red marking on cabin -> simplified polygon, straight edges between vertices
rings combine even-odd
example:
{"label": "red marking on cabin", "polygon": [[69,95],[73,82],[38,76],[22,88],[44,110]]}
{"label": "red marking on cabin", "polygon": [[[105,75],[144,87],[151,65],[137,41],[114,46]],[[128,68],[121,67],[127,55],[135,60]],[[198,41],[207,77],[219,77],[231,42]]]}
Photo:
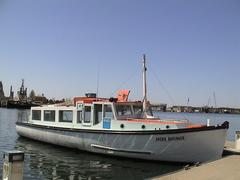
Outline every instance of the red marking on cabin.
{"label": "red marking on cabin", "polygon": [[85,103],[92,104],[94,102],[109,102],[109,99],[105,98],[96,98],[82,97],[74,97],[73,102],[74,100],[74,104],[75,106],[77,102]]}
{"label": "red marking on cabin", "polygon": [[130,93],[130,91],[128,90],[121,90],[118,92],[117,101],[120,102],[124,102],[128,101],[128,97]]}
{"label": "red marking on cabin", "polygon": [[[75,106],[77,102],[81,103],[85,103],[92,104],[94,102],[110,102],[110,99],[106,98],[99,98],[83,97],[74,97],[73,100]],[[120,100],[119,99],[115,102],[117,103],[130,104],[134,103],[141,104],[143,103],[140,101],[128,101],[127,102],[127,97],[125,95],[124,97],[125,99],[123,100],[118,101]],[[125,102],[124,100],[125,100],[126,100]]]}

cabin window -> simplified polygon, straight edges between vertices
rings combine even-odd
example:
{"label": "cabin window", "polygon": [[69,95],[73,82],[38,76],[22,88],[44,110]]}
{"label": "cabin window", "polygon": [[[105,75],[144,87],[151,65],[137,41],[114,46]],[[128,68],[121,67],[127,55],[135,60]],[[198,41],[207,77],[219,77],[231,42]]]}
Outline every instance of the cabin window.
{"label": "cabin window", "polygon": [[112,107],[111,105],[104,105],[104,117],[110,118],[113,119],[114,118],[113,114]]}
{"label": "cabin window", "polygon": [[82,121],[82,111],[77,111],[77,123],[81,123]]}
{"label": "cabin window", "polygon": [[72,123],[73,119],[73,111],[69,110],[60,110],[59,113],[59,122],[67,122]]}
{"label": "cabin window", "polygon": [[117,105],[116,107],[117,115],[119,116],[128,115],[132,115],[132,113],[131,106],[129,105]]}
{"label": "cabin window", "polygon": [[49,121],[54,122],[55,120],[55,111],[53,110],[44,110],[44,121]]}
{"label": "cabin window", "polygon": [[90,123],[91,119],[91,106],[85,106],[84,111],[84,123]]}
{"label": "cabin window", "polygon": [[102,104],[95,104],[94,107],[94,124],[97,124],[102,121],[102,113],[103,115],[102,110]]}
{"label": "cabin window", "polygon": [[32,110],[32,120],[41,120],[41,110]]}
{"label": "cabin window", "polygon": [[143,107],[141,106],[133,105],[134,114],[139,115],[140,113],[141,115],[143,111]]}

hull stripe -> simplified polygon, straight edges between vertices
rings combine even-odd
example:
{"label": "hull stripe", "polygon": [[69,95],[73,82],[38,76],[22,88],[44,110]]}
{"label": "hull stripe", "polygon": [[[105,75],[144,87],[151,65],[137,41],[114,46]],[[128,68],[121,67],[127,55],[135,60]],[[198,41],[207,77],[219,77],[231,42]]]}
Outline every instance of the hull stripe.
{"label": "hull stripe", "polygon": [[111,151],[112,151],[121,152],[128,153],[141,154],[145,154],[149,155],[153,153],[152,152],[144,151],[131,151],[133,150],[129,151],[131,150],[118,149],[105,146],[98,145],[94,144],[91,144],[91,147],[93,147],[97,149],[101,149],[110,151],[110,152],[107,153],[111,153]]}
{"label": "hull stripe", "polygon": [[202,131],[208,131],[222,129],[227,129],[229,128],[229,124],[228,122],[224,122],[221,126],[213,126],[194,128],[187,128],[177,129],[159,130],[155,130],[137,131],[125,131],[107,130],[103,130],[85,129],[65,128],[61,127],[55,127],[51,126],[39,125],[27,123],[17,122],[16,125],[21,126],[36,128],[43,129],[48,129],[64,131],[79,132],[89,133],[108,134],[117,134],[136,135],[140,135],[159,134],[169,134],[188,133]]}

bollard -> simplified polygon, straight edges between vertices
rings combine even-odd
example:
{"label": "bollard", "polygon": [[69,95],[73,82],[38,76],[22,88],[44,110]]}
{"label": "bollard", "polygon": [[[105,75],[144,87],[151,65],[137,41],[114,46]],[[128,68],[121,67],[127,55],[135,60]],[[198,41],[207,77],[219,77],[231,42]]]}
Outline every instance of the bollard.
{"label": "bollard", "polygon": [[23,179],[23,175],[24,159],[24,152],[20,151],[19,151],[13,150],[15,151],[8,151],[4,152],[3,159],[4,163],[3,164],[3,172],[2,179],[5,180],[21,180]]}
{"label": "bollard", "polygon": [[236,131],[235,136],[235,146],[236,150],[240,150],[240,131]]}

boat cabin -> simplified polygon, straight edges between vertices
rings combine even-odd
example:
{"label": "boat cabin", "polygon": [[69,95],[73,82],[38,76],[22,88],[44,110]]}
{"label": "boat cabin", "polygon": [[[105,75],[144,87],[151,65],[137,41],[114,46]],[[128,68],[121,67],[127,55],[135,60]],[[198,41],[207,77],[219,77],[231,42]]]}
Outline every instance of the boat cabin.
{"label": "boat cabin", "polygon": [[[179,128],[179,125],[183,125],[186,124],[186,121],[175,121],[173,120],[163,121],[155,118],[147,119],[144,116],[143,107],[143,103],[139,101],[118,101],[118,99],[110,98],[110,99],[91,97],[81,97],[74,100],[74,105],[70,106],[66,106],[50,105],[38,107],[32,107],[30,115],[30,123],[39,125],[59,127],[79,129],[106,130],[128,131],[145,130],[151,130],[174,129]],[[153,118],[150,108],[148,112]]]}

